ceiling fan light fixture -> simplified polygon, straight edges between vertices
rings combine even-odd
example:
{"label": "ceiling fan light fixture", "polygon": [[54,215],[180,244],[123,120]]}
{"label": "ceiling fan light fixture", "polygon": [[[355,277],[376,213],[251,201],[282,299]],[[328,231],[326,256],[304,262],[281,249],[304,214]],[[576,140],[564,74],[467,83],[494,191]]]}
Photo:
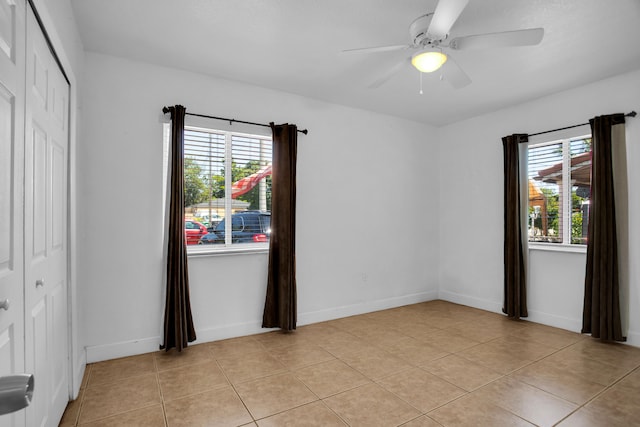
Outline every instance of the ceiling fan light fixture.
{"label": "ceiling fan light fixture", "polygon": [[417,53],[412,56],[411,61],[412,65],[421,72],[428,73],[433,72],[439,69],[447,60],[447,56],[440,51],[436,50],[424,50]]}

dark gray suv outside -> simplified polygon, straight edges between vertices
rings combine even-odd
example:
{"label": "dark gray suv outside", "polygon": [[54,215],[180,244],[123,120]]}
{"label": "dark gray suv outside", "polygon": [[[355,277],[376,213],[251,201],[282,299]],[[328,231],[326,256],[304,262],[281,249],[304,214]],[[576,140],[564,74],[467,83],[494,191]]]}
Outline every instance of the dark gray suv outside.
{"label": "dark gray suv outside", "polygon": [[[271,231],[270,227],[271,213],[266,211],[252,210],[248,211],[243,211],[232,214],[232,243],[253,243],[268,242]],[[214,227],[208,229],[208,233],[201,237],[198,244],[225,244],[225,228],[226,220],[224,219]]]}

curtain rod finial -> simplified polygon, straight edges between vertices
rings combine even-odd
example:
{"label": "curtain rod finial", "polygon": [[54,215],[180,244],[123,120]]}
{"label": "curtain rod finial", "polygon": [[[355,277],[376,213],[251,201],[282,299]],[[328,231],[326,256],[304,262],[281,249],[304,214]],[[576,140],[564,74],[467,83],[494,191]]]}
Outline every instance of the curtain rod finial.
{"label": "curtain rod finial", "polygon": [[308,134],[308,130],[306,129],[302,130],[300,132],[306,135]]}
{"label": "curtain rod finial", "polygon": [[169,112],[170,112],[170,111],[169,107],[166,107],[166,106],[162,108],[162,112],[165,114]]}
{"label": "curtain rod finial", "polygon": [[632,117],[636,117],[637,114],[636,111],[631,111],[631,112],[627,114],[627,116]]}

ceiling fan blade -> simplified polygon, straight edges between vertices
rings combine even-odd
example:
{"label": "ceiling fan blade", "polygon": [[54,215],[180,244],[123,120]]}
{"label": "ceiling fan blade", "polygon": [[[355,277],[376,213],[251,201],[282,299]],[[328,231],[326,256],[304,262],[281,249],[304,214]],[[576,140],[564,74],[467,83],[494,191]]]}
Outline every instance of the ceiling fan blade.
{"label": "ceiling fan blade", "polygon": [[460,15],[467,5],[469,0],[440,0],[437,5],[427,32],[428,37],[434,40],[440,40],[444,39]]}
{"label": "ceiling fan blade", "polygon": [[449,54],[447,60],[443,66],[442,71],[443,78],[449,82],[454,88],[458,89],[466,86],[470,84],[471,80],[468,76],[452,58]]}
{"label": "ceiling fan blade", "polygon": [[410,45],[390,45],[388,46],[381,46],[375,47],[361,48],[349,49],[341,51],[341,53],[345,53],[349,54],[354,53],[358,54],[359,53],[374,53],[392,51],[407,49],[411,47]]}
{"label": "ceiling fan blade", "polygon": [[516,46],[530,46],[540,44],[544,35],[544,28],[533,28],[521,30],[492,33],[483,34],[459,37],[452,39],[449,45],[450,48],[458,50],[467,49],[479,49]]}
{"label": "ceiling fan blade", "polygon": [[381,74],[378,78],[368,85],[368,88],[373,89],[378,88],[392,78],[396,74],[408,63],[408,59],[399,62],[390,68],[383,74]]}

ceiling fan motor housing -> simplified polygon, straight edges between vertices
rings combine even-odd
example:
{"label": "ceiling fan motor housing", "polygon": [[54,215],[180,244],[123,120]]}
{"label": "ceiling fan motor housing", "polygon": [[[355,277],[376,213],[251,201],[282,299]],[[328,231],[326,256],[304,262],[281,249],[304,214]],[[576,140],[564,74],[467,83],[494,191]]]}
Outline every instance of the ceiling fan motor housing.
{"label": "ceiling fan motor housing", "polygon": [[442,41],[446,39],[448,35],[441,39],[437,40],[433,39],[429,36],[428,31],[434,13],[429,13],[419,17],[412,22],[409,28],[410,38],[414,46],[419,47],[438,46]]}

